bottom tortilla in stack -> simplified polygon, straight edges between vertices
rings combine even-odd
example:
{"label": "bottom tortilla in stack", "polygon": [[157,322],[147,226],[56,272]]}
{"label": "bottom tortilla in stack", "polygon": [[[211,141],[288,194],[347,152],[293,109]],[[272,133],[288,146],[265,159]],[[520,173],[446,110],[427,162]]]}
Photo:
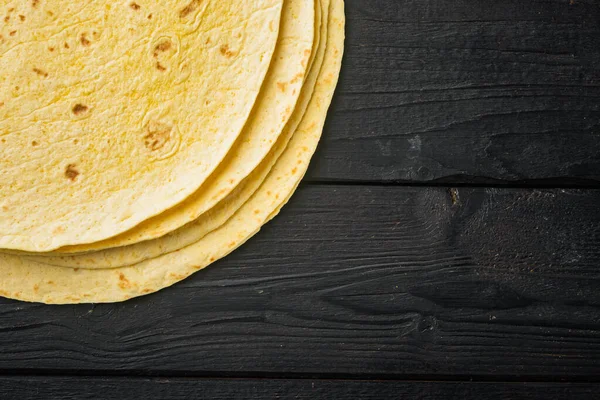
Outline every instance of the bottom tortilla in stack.
{"label": "bottom tortilla in stack", "polygon": [[344,0],[331,0],[327,25],[326,47],[322,64],[313,93],[301,93],[311,99],[301,121],[284,150],[260,186],[240,208],[221,226],[206,235],[196,242],[180,249],[133,265],[108,269],[90,269],[53,266],[34,261],[24,256],[0,254],[0,266],[2,273],[0,280],[0,295],[21,300],[56,304],[81,303],[117,302],[157,291],[183,279],[233,251],[260,230],[261,226],[274,217],[290,197],[300,181],[317,146],[340,71],[344,38]]}

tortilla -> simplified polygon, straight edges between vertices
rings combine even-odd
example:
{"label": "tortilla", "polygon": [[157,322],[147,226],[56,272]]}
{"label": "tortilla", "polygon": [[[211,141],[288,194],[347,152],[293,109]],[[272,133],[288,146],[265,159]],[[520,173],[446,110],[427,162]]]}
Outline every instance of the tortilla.
{"label": "tortilla", "polygon": [[[301,90],[301,96],[292,117],[269,154],[253,172],[225,199],[212,209],[193,222],[162,237],[127,246],[106,249],[82,254],[48,257],[47,255],[30,257],[31,260],[52,265],[76,268],[112,268],[132,265],[182,248],[196,242],[210,232],[222,225],[242,206],[259,187],[279,157],[286,148],[287,144],[303,118],[317,81],[325,53],[326,43],[328,8],[322,10],[319,3],[318,26],[323,31],[316,35],[316,46],[311,57],[313,62],[309,74]],[[301,2],[306,6],[305,0],[291,0],[289,4]],[[286,29],[285,24],[286,13],[284,12],[284,25],[282,29]],[[321,14],[325,21],[321,26]],[[319,40],[322,35],[324,40]]]}
{"label": "tortilla", "polygon": [[[81,254],[48,257],[47,255],[30,257],[31,260],[53,265],[76,268],[112,268],[132,265],[148,259],[178,250],[199,240],[207,234],[222,225],[243,205],[258,188],[284,150],[303,117],[314,90],[324,57],[326,45],[327,23],[320,24],[321,13],[326,22],[328,14],[328,9],[321,10],[319,3],[318,24],[322,32],[316,35],[317,41],[311,58],[314,63],[301,90],[300,99],[292,117],[269,154],[253,172],[228,196],[215,207],[191,223],[160,238],[122,247],[112,248]],[[299,2],[306,4],[305,0],[291,0],[290,3]],[[319,40],[322,35],[324,40]]]}
{"label": "tortilla", "polygon": [[5,22],[0,31],[0,106],[0,248],[30,251],[49,251],[63,246],[90,243],[113,237],[180,203],[197,190],[218,166],[234,144],[251,112],[270,64],[278,35],[283,0],[210,1],[180,0],[122,2],[98,1],[69,2],[62,0],[35,2],[20,0],[4,5]]}
{"label": "tortilla", "polygon": [[299,0],[286,0],[281,23],[280,34],[273,58],[272,64],[266,77],[260,94],[255,104],[253,112],[236,144],[218,168],[201,188],[177,206],[148,220],[120,235],[106,240],[85,245],[67,247],[46,255],[54,255],[58,253],[76,253],[120,247],[154,239],[173,231],[198,218],[212,208],[234,190],[257,166],[265,157],[276,141],[293,112],[300,94],[311,58],[315,28],[315,5],[313,1]]}
{"label": "tortilla", "polygon": [[294,190],[304,173],[318,143],[329,106],[340,71],[344,38],[344,11],[343,0],[331,0],[327,47],[324,61],[315,90],[304,118],[285,150],[257,192],[226,223],[197,242],[175,252],[128,267],[100,270],[63,268],[44,265],[13,255],[0,255],[0,266],[3,272],[0,276],[0,295],[22,300],[51,303],[115,302],[150,293],[171,285],[185,278],[231,252],[255,234],[265,222],[275,214]]}

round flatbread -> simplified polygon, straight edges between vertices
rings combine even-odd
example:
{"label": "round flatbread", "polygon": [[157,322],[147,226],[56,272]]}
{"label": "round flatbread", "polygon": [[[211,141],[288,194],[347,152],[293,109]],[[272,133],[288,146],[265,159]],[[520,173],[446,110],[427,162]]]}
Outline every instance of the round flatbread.
{"label": "round flatbread", "polygon": [[121,2],[90,0],[75,2],[60,0],[37,2],[21,0],[2,5],[5,22],[0,29],[0,144],[0,248],[30,251],[49,251],[63,246],[90,243],[113,237],[180,203],[199,188],[226,156],[246,123],[265,78],[278,37],[283,0],[248,0],[243,2],[228,0],[180,0]]}
{"label": "round flatbread", "polygon": [[310,64],[315,30],[315,5],[313,1],[299,0],[286,0],[283,12],[278,44],[275,50],[272,63],[252,113],[242,133],[226,158],[201,188],[175,207],[162,213],[115,237],[102,241],[83,245],[64,247],[53,253],[77,253],[125,246],[161,237],[200,217],[228,195],[254,170],[270,151],[294,111]]}
{"label": "round flatbread", "polygon": [[[242,206],[259,187],[277,160],[285,149],[290,139],[303,118],[317,81],[323,61],[326,47],[327,24],[328,10],[324,4],[319,4],[318,21],[317,25],[321,31],[316,37],[318,39],[315,44],[310,71],[301,90],[300,99],[291,118],[269,154],[254,171],[223,200],[215,207],[194,221],[162,237],[127,246],[95,251],[89,253],[59,256],[33,256],[28,259],[52,265],[77,268],[112,268],[132,265],[151,258],[175,251],[198,241],[207,234],[223,224]],[[289,4],[297,3],[308,4],[305,0],[290,0]],[[286,13],[284,12],[284,25],[281,29],[285,30]],[[326,20],[321,26],[321,17]]]}
{"label": "round flatbread", "polygon": [[224,225],[207,235],[198,242],[172,253],[128,267],[97,270],[54,267],[33,262],[14,255],[0,255],[0,266],[2,270],[0,277],[0,295],[21,300],[54,303],[107,302],[121,301],[159,290],[187,277],[237,248],[259,230],[262,225],[277,212],[298,184],[318,143],[329,106],[337,81],[341,64],[344,38],[344,8],[342,0],[332,0],[330,10],[327,47],[323,64],[316,87],[303,120],[283,153],[257,192]]}

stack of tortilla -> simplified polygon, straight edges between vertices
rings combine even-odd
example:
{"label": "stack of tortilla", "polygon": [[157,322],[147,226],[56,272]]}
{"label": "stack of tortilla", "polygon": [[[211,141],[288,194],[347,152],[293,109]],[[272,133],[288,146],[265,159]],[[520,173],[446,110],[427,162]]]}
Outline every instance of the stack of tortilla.
{"label": "stack of tortilla", "polygon": [[159,2],[148,0],[112,1],[19,0],[6,2],[0,9],[5,23],[0,28],[0,204],[0,296],[22,300],[49,303],[116,302],[155,292],[190,276],[238,248],[279,212],[297,187],[316,148],[339,75],[344,43],[344,0],[167,0]]}

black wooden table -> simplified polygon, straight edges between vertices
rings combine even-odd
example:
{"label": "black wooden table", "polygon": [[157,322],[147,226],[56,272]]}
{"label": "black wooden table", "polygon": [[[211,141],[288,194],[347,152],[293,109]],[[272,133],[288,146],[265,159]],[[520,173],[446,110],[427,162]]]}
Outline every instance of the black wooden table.
{"label": "black wooden table", "polygon": [[121,304],[54,307],[0,300],[0,398],[183,399],[187,398],[258,399],[373,399],[387,397],[413,399],[506,399],[599,398],[600,394],[600,0],[347,0],[347,50],[342,77],[321,146],[304,184],[280,216],[235,254],[168,290]]}

